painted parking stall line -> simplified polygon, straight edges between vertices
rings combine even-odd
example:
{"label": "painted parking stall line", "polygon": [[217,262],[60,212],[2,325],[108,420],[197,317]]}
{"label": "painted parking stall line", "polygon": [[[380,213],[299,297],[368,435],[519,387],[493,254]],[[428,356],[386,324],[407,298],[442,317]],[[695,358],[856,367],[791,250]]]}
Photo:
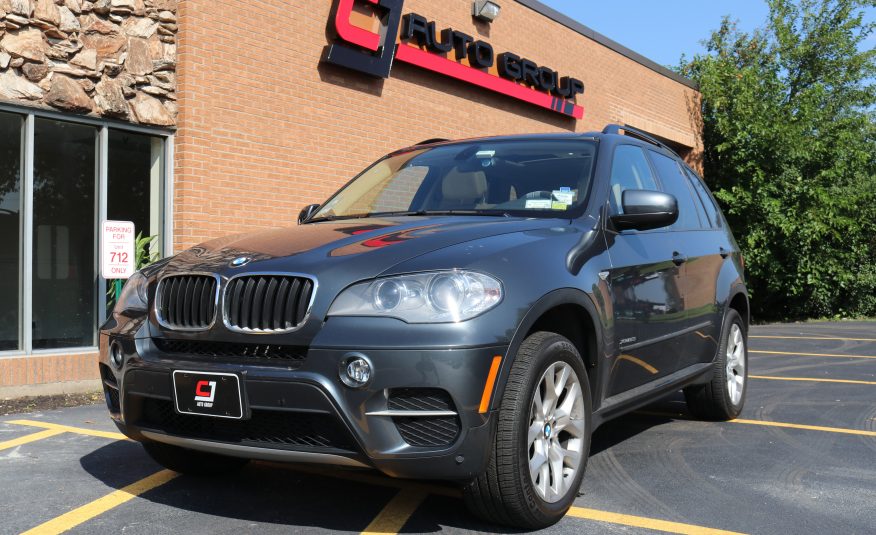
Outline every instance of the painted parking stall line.
{"label": "painted parking stall line", "polygon": [[843,428],[820,426],[783,422],[778,422],[761,420],[735,419],[727,423],[732,423],[784,428],[835,433],[842,434],[876,437],[876,431],[862,430]]}
{"label": "painted parking stall line", "polygon": [[107,495],[50,520],[23,533],[22,535],[56,535],[67,531],[127,502],[144,493],[165,484],[177,477],[178,473],[168,470],[162,470],[154,474],[108,494]]}
{"label": "painted parking stall line", "polygon": [[427,496],[425,492],[418,490],[400,490],[387,504],[367,527],[362,531],[362,535],[384,534],[391,533],[398,533],[420,506]]}
{"label": "painted parking stall line", "polygon": [[48,429],[6,441],[0,442],[0,451],[12,448],[41,440],[62,434],[66,431]]}
{"label": "painted parking stall line", "polygon": [[876,385],[876,381],[851,380],[843,379],[816,378],[802,377],[788,377],[772,376],[750,375],[749,374],[748,379],[769,380],[781,381],[802,382],[835,383],[844,384],[871,385]]}
{"label": "painted parking stall line", "polygon": [[779,351],[753,350],[749,349],[748,353],[776,355],[782,355],[806,357],[819,357],[842,358],[867,359],[876,359],[876,356],[862,355],[835,354],[827,353],[818,353],[796,352]]}
{"label": "painted parking stall line", "polygon": [[748,338],[765,339],[790,340],[822,340],[845,341],[863,341],[876,342],[876,338],[849,338],[843,337],[821,336],[787,336],[765,335],[749,335]]}
{"label": "painted parking stall line", "polygon": [[742,535],[742,533],[710,528],[697,525],[668,521],[632,515],[616,513],[573,506],[566,515],[571,517],[626,526],[643,528],[657,531],[687,535]]}
{"label": "painted parking stall line", "polygon": [[33,420],[11,420],[4,423],[43,428],[49,430],[54,430],[60,433],[65,432],[105,438],[113,440],[128,440],[126,436],[120,433],[97,430],[58,424]]}

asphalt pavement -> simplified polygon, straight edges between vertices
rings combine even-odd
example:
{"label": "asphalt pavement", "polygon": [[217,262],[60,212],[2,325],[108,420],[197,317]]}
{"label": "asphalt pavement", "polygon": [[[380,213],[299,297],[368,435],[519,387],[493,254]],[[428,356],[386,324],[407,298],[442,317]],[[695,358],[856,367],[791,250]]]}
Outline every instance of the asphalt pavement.
{"label": "asphalt pavement", "polygon": [[[691,419],[679,394],[605,425],[596,432],[581,495],[567,517],[544,533],[846,533],[876,533],[873,517],[876,496],[876,322],[827,322],[755,326],[750,333],[749,389],[744,413],[734,422],[704,422]],[[394,532],[497,533],[506,530],[478,522],[468,514],[453,486],[441,483],[392,480],[372,471],[350,471],[309,466],[253,463],[239,474],[207,479],[181,476],[163,469],[148,458],[140,446],[119,436],[101,404],[44,412],[0,417],[0,533],[124,533],[133,534]]]}

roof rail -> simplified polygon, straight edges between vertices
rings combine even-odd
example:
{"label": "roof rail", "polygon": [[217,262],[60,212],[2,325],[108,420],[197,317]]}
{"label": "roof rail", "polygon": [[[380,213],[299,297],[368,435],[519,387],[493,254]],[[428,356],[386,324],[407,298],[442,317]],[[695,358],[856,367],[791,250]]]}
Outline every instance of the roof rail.
{"label": "roof rail", "polygon": [[441,138],[429,138],[431,139],[424,140],[417,143],[414,146],[424,145],[429,144],[441,142],[445,142],[450,141],[449,139]]}
{"label": "roof rail", "polygon": [[602,131],[603,134],[615,134],[619,135],[619,131],[623,130],[626,135],[642,140],[667,150],[673,154],[678,155],[673,149],[646,132],[640,130],[626,125],[609,124]]}

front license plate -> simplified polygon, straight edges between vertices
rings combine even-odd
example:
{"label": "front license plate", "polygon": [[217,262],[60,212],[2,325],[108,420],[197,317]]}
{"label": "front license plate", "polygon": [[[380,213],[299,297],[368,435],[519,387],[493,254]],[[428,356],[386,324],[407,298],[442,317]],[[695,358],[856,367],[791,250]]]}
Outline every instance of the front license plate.
{"label": "front license plate", "polygon": [[239,419],[243,418],[243,406],[239,378],[236,374],[175,370],[173,374],[176,408],[178,412],[183,413],[226,418]]}

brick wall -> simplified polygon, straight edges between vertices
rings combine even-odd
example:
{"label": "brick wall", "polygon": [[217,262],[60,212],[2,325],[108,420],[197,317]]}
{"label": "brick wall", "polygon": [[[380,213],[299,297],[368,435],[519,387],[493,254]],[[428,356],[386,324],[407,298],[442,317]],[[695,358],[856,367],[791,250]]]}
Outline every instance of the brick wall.
{"label": "brick wall", "polygon": [[93,380],[99,377],[97,361],[97,353],[69,354],[31,356],[27,357],[12,357],[0,359],[0,391],[4,387],[62,382]]}
{"label": "brick wall", "polygon": [[294,224],[303,205],[321,201],[371,161],[391,150],[432,137],[456,138],[507,133],[595,130],[611,122],[630,124],[694,149],[689,158],[697,160],[699,137],[690,111],[697,108],[698,92],[649,69],[513,1],[503,2],[501,16],[491,25],[475,24],[470,15],[470,0],[406,0],[404,9],[490,42],[497,51],[511,51],[585,82],[586,92],[577,99],[585,108],[584,120],[576,121],[552,112],[397,62],[389,79],[377,80],[321,63],[332,0],[264,0],[256,3],[240,0],[188,0],[179,4],[178,66],[179,104],[175,197],[175,248],[183,249],[206,239],[243,231]]}

